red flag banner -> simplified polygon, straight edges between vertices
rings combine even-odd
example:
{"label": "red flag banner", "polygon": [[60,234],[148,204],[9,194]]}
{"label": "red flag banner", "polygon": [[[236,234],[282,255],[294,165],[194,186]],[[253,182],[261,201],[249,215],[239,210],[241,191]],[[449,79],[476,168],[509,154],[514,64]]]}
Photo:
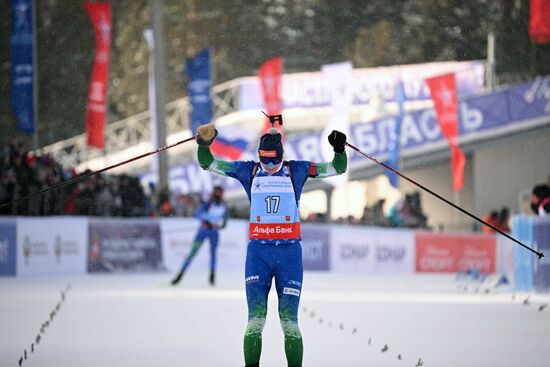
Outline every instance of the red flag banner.
{"label": "red flag banner", "polygon": [[453,181],[453,190],[458,193],[463,188],[464,182],[464,178],[465,156],[458,144],[458,115],[456,86],[455,75],[452,73],[426,79],[426,82],[429,87],[441,132],[448,142],[451,150],[451,166]]}
{"label": "red flag banner", "polygon": [[111,7],[109,2],[99,2],[97,3],[85,3],[84,6],[90,18],[94,30],[96,47],[94,60],[91,77],[86,114],[86,124],[87,142],[88,146],[102,149],[104,146],[104,132],[107,95],[108,72],[111,34]]}
{"label": "red flag banner", "polygon": [[[265,112],[269,115],[274,115],[281,114],[282,110],[282,99],[281,95],[282,75],[282,57],[276,57],[265,62],[259,69],[258,74],[260,81],[264,104],[266,111]],[[262,133],[267,132],[271,126],[268,119],[266,119],[266,123]],[[282,133],[282,129],[280,129],[281,135]]]}
{"label": "red flag banner", "polygon": [[550,42],[550,0],[530,0],[530,9],[529,32],[532,41],[538,43],[545,43]]}

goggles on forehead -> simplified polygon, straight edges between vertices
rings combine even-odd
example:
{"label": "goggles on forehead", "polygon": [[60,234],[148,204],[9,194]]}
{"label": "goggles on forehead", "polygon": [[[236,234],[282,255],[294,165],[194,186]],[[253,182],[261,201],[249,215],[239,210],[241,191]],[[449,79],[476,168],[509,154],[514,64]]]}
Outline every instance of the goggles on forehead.
{"label": "goggles on forehead", "polygon": [[281,159],[276,157],[260,157],[260,162],[267,165],[267,164],[271,163],[275,165],[281,163]]}

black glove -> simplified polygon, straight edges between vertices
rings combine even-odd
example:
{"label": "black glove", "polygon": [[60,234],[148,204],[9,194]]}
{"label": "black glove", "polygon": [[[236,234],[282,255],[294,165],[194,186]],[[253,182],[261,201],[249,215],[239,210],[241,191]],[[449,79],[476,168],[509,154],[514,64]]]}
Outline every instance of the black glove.
{"label": "black glove", "polygon": [[215,128],[213,124],[206,124],[208,125],[203,125],[198,128],[196,136],[196,141],[198,145],[203,146],[210,146],[213,141],[218,134],[218,132]]}
{"label": "black glove", "polygon": [[333,148],[336,153],[343,153],[345,150],[346,136],[344,133],[334,130],[329,134],[328,139],[329,143],[331,144]]}

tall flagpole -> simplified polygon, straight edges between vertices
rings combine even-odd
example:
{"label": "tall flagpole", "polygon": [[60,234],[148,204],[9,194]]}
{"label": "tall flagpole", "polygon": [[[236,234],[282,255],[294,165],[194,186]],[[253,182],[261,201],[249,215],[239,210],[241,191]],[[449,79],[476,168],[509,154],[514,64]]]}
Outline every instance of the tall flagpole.
{"label": "tall flagpole", "polygon": [[[154,62],[155,66],[154,77],[156,86],[155,93],[155,111],[151,111],[156,114],[157,130],[157,146],[161,147],[166,145],[166,129],[165,106],[165,69],[164,54],[163,31],[162,10],[164,1],[160,0],[149,0],[152,16],[152,23],[154,42]],[[169,189],[168,174],[168,156],[166,152],[158,155],[158,192],[163,189]]]}
{"label": "tall flagpole", "polygon": [[38,133],[38,123],[39,119],[38,102],[38,63],[37,40],[37,21],[36,0],[32,0],[31,10],[33,34],[32,38],[32,42],[33,76],[33,149],[36,150],[39,148]]}

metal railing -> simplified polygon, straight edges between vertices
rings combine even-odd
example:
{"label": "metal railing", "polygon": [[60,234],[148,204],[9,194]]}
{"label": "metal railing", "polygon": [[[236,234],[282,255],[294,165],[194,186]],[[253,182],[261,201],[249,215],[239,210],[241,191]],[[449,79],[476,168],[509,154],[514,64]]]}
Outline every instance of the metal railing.
{"label": "metal railing", "polygon": [[[88,148],[86,142],[86,133],[40,148],[35,152],[39,155],[47,154],[66,167],[76,167],[89,160],[124,150],[131,146],[144,142],[150,142],[150,111],[146,111],[109,124],[105,127],[105,146],[103,150]],[[213,116],[217,118],[239,110],[238,100],[240,79],[235,79],[213,87]],[[166,118],[167,136],[189,129],[189,101],[187,96],[166,104]]]}

